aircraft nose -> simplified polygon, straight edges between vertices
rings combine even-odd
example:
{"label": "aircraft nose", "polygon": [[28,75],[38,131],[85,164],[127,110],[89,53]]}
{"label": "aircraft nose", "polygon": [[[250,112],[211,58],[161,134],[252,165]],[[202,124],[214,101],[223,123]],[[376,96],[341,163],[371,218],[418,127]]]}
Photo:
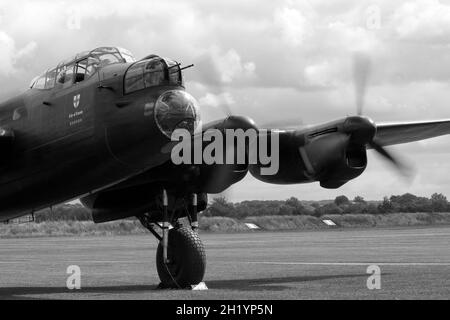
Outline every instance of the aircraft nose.
{"label": "aircraft nose", "polygon": [[187,92],[180,90],[169,90],[171,91],[164,92],[158,99],[155,105],[155,120],[161,132],[169,138],[171,138],[172,133],[177,129],[186,129],[193,134],[200,121],[199,107],[197,101]]}

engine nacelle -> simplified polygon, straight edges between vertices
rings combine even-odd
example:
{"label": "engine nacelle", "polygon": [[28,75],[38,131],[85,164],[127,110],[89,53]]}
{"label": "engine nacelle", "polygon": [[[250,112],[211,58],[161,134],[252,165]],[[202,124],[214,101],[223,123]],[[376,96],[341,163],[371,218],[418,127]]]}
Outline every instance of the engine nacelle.
{"label": "engine nacelle", "polygon": [[327,188],[338,188],[350,180],[355,178],[364,172],[367,165],[367,158],[365,146],[352,143],[350,135],[336,131],[328,130],[321,134],[311,135],[301,134],[294,132],[279,132],[279,169],[277,173],[273,175],[261,175],[261,165],[250,165],[250,171],[253,176],[262,181],[275,184],[291,184],[304,183],[314,181],[320,181],[322,187]]}
{"label": "engine nacelle", "polygon": [[367,154],[366,147],[349,143],[344,150],[343,156],[334,165],[330,164],[329,166],[320,177],[320,184],[323,188],[332,189],[336,189],[347,183],[349,181],[361,175],[365,170],[367,166]]}

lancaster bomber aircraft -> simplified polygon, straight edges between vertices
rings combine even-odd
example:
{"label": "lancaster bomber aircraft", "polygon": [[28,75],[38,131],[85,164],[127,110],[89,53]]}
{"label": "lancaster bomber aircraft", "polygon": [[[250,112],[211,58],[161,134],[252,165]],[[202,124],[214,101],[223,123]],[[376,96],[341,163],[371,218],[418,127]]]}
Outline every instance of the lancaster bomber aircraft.
{"label": "lancaster bomber aircraft", "polygon": [[[385,146],[422,140],[450,133],[450,120],[377,124],[361,114],[369,64],[361,57],[355,60],[357,114],[323,124],[291,129],[262,130],[248,117],[229,115],[210,123],[201,123],[201,110],[196,101],[185,89],[182,71],[191,66],[183,66],[175,61],[152,54],[137,61],[129,51],[114,47],[102,47],[89,51],[80,53],[55,65],[33,80],[27,91],[0,104],[0,149],[1,153],[0,196],[0,221],[5,221],[33,213],[38,210],[75,199],[91,210],[93,219],[97,223],[135,217],[160,241],[157,251],[157,270],[163,287],[183,288],[201,282],[205,273],[206,259],[204,248],[198,236],[198,213],[207,208],[207,195],[222,192],[245,177],[249,172],[261,181],[276,184],[288,184],[318,182],[325,188],[337,188],[362,174],[367,165],[367,149],[373,149],[400,169],[406,168],[386,150]],[[262,162],[251,163],[246,156],[244,163],[213,163],[175,164],[171,157],[175,145],[171,135],[178,129],[188,130],[193,140],[200,134],[213,129],[219,132],[230,130],[256,130],[260,135],[276,133],[279,140],[279,149],[270,151],[279,153],[279,165],[276,174],[261,175]],[[181,219],[189,221],[189,226],[182,226]],[[207,148],[207,139],[201,141],[201,146]]]}

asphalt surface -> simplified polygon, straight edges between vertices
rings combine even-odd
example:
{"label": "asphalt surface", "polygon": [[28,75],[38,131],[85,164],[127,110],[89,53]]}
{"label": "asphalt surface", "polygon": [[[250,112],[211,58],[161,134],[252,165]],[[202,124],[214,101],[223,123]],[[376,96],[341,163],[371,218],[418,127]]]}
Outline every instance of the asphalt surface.
{"label": "asphalt surface", "polygon": [[[150,235],[105,237],[9,239],[0,239],[0,299],[238,299],[450,299],[450,227],[434,228],[349,230],[336,230],[332,231],[224,234],[201,234],[206,247],[208,264],[205,279],[208,291],[162,290],[155,289],[159,282],[155,265],[156,240]],[[78,265],[81,270],[81,290],[71,291],[66,288],[67,268],[71,265]],[[367,266],[377,264],[381,271],[381,290],[371,290],[367,289]]]}

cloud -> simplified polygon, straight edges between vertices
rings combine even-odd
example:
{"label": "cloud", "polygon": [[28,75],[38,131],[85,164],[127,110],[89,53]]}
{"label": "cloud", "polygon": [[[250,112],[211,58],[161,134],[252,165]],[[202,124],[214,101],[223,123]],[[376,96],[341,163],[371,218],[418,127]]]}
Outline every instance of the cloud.
{"label": "cloud", "polygon": [[0,32],[0,46],[2,49],[0,52],[0,73],[7,75],[14,71],[14,65],[13,67],[14,62],[15,52],[16,51],[15,46],[14,40],[10,37],[4,32]]}
{"label": "cloud", "polygon": [[232,48],[225,52],[216,46],[213,46],[195,58],[194,59],[194,63],[196,67],[193,79],[200,81],[209,86],[219,86],[224,85],[239,86],[243,84],[252,82],[256,77],[256,67],[255,63],[250,61],[244,62],[236,50]]}
{"label": "cloud", "polygon": [[336,79],[339,77],[339,68],[330,61],[325,61],[315,64],[309,65],[305,67],[304,72],[306,83],[312,86],[329,87],[337,85]]}
{"label": "cloud", "polygon": [[219,71],[221,75],[221,81],[225,83],[230,83],[238,77],[242,79],[243,78],[249,78],[254,77],[256,68],[254,62],[249,62],[243,63],[240,56],[234,49],[230,49],[223,55],[215,55],[214,60]]}
{"label": "cloud", "polygon": [[33,41],[31,42],[30,42],[24,47],[17,51],[16,58],[16,60],[18,60],[31,57],[37,48],[37,43]]}
{"label": "cloud", "polygon": [[35,42],[31,42],[26,45],[22,48],[18,49],[13,38],[6,33],[0,30],[0,76],[9,76],[13,75],[18,72],[23,70],[23,67],[20,63],[21,60],[29,58],[33,53],[36,49],[37,45]]}
{"label": "cloud", "polygon": [[233,97],[230,93],[226,92],[219,94],[208,93],[203,97],[199,99],[199,101],[200,105],[209,107],[219,108],[223,105],[231,105],[235,104],[235,101]]}
{"label": "cloud", "polygon": [[312,26],[310,22],[306,16],[301,12],[293,8],[285,7],[276,10],[274,14],[274,22],[281,30],[282,37],[286,44],[293,46],[298,46],[304,43],[312,34]]}
{"label": "cloud", "polygon": [[[367,28],[368,3],[354,0],[330,1],[325,0],[311,1],[230,0],[225,2],[201,0],[143,1],[81,0],[74,3],[67,0],[0,0],[0,67],[1,93],[25,88],[33,77],[62,60],[78,52],[105,45],[116,45],[130,49],[139,58],[151,53],[170,57],[186,65],[194,62],[195,67],[185,70],[187,90],[200,100],[203,120],[223,117],[224,113],[220,106],[226,104],[237,114],[250,116],[260,123],[289,119],[307,124],[324,122],[356,112],[351,67],[352,52],[360,49],[369,53],[373,61],[372,75],[364,113],[378,121],[421,120],[425,118],[449,118],[450,83],[450,10],[447,4],[435,0],[399,1],[376,0],[370,3],[380,8],[380,28]],[[378,197],[374,184],[385,186],[376,189],[397,188],[405,191],[407,187],[397,184],[397,178],[375,157],[371,157],[371,166],[367,173],[338,192],[353,194],[360,192],[367,198]],[[447,172],[448,166],[427,157],[427,153],[441,151],[443,160],[450,155],[445,147],[449,142],[449,137],[443,137],[439,146],[431,144],[411,144],[408,149],[398,148],[400,152],[425,155],[420,159],[422,180],[429,173],[432,180],[422,187],[416,180],[410,190],[424,193],[440,185],[445,189],[450,186],[431,174],[428,164],[439,172]],[[336,193],[313,186],[276,187],[246,180],[242,185],[236,185],[237,194],[241,193],[251,197],[281,198],[300,193],[299,198],[333,197]]]}
{"label": "cloud", "polygon": [[444,40],[446,43],[450,34],[450,5],[436,0],[415,0],[417,1],[404,3],[395,11],[393,18],[393,25],[395,25],[395,30],[399,37],[401,39],[413,41],[430,41],[434,42]]}

